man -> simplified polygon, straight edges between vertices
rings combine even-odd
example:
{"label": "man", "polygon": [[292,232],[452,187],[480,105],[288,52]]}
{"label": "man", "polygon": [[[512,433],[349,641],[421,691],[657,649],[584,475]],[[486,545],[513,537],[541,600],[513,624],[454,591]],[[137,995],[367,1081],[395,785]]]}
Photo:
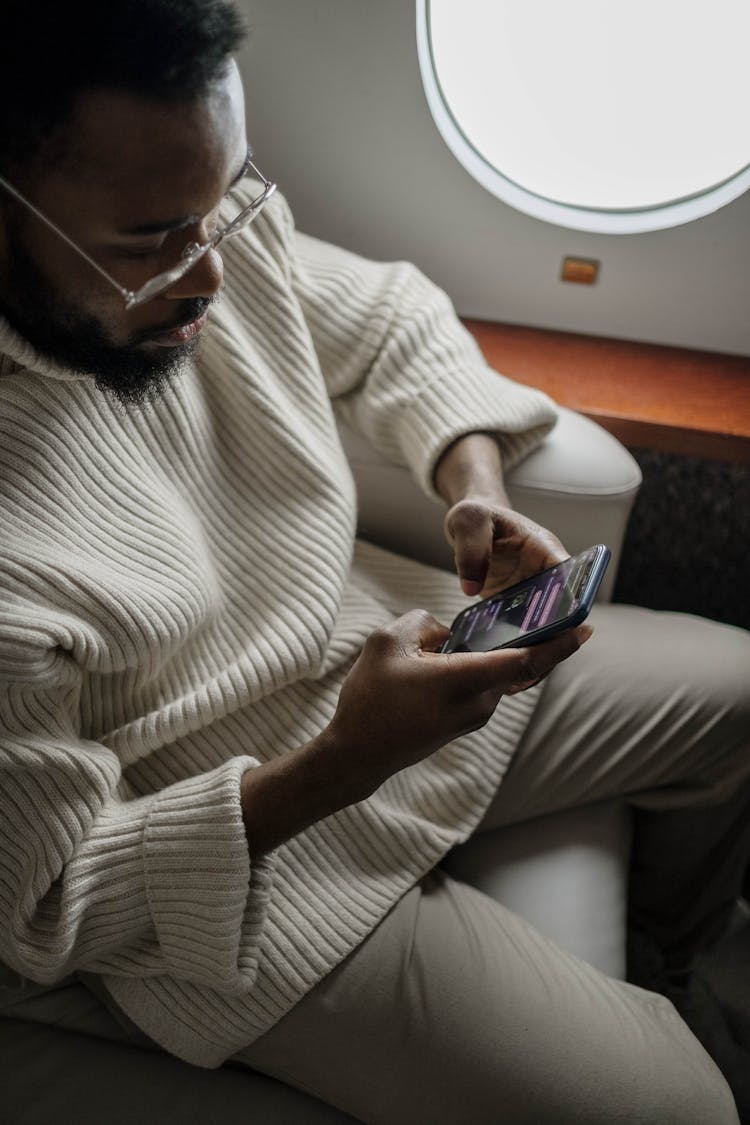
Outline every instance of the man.
{"label": "man", "polygon": [[[565,557],[558,540],[509,508],[501,472],[535,446],[555,420],[549,400],[487,371],[442,294],[408,265],[377,265],[296,234],[287,207],[249,155],[240,78],[231,57],[241,38],[235,11],[221,0],[38,4],[33,21],[15,0],[5,20],[2,81],[25,97],[4,100],[0,168],[0,508],[3,580],[0,596],[1,961],[40,991],[11,999],[7,1012],[41,1022],[59,983],[100,996],[120,1023],[191,1063],[214,1068],[230,1057],[304,1088],[366,1122],[478,1122],[735,1122],[733,1100],[718,1070],[664,998],[605,977],[554,947],[502,907],[437,870],[445,854],[472,834],[563,807],[627,793],[637,810],[632,917],[674,980],[688,972],[696,950],[720,932],[747,863],[747,636],[712,624],[613,608],[601,614],[594,639],[586,626],[532,649],[448,656],[436,652],[447,632],[418,602],[445,621],[465,603]],[[354,493],[331,408],[443,500],[461,582],[354,541]],[[675,862],[692,847],[688,871]]]}

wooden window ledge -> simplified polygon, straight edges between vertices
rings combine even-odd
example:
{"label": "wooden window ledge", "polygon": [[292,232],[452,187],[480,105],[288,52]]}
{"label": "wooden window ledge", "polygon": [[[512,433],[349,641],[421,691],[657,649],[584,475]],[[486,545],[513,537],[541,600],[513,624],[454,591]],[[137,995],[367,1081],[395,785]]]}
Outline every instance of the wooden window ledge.
{"label": "wooden window ledge", "polygon": [[464,323],[476,339],[489,365],[512,379],[545,391],[559,404],[576,410],[604,426],[628,447],[657,449],[676,453],[732,461],[750,461],[750,357],[745,357],[466,319]]}

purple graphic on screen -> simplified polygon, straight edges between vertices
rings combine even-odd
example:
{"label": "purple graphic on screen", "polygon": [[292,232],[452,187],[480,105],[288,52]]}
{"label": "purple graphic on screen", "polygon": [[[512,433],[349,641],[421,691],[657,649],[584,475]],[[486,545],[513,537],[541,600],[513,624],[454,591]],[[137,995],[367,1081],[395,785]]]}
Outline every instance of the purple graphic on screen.
{"label": "purple graphic on screen", "polygon": [[565,618],[579,606],[579,600],[576,596],[580,577],[590,561],[586,555],[567,560],[540,574],[535,581],[478,603],[465,612],[454,624],[451,641],[451,650],[487,650],[507,643],[531,631]]}

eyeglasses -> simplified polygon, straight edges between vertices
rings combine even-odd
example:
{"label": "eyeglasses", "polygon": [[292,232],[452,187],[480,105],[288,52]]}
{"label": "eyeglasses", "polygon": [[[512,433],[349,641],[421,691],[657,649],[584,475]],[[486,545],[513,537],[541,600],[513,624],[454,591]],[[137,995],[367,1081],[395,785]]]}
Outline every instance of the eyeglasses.
{"label": "eyeglasses", "polygon": [[263,191],[248,204],[228,223],[214,231],[210,238],[203,243],[191,242],[184,247],[177,264],[161,272],[135,291],[126,288],[121,285],[62,230],[0,175],[0,185],[44,223],[95,269],[111,285],[123,296],[125,309],[129,310],[151,300],[172,286],[189,272],[206,253],[218,246],[220,242],[243,229],[257,217],[264,205],[277,188],[277,184],[266,179],[249,159],[247,165],[264,185]]}

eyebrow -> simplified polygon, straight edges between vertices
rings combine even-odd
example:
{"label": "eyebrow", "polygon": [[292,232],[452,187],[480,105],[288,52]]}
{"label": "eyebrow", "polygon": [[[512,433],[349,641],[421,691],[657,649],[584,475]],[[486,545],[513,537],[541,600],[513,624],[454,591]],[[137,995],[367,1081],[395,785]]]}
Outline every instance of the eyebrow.
{"label": "eyebrow", "polygon": [[[187,227],[200,220],[203,217],[197,214],[173,219],[154,221],[137,225],[118,232],[125,236],[132,236],[167,233]],[[246,174],[251,165],[253,150],[248,146],[243,164],[232,180],[227,190],[231,190]]]}

